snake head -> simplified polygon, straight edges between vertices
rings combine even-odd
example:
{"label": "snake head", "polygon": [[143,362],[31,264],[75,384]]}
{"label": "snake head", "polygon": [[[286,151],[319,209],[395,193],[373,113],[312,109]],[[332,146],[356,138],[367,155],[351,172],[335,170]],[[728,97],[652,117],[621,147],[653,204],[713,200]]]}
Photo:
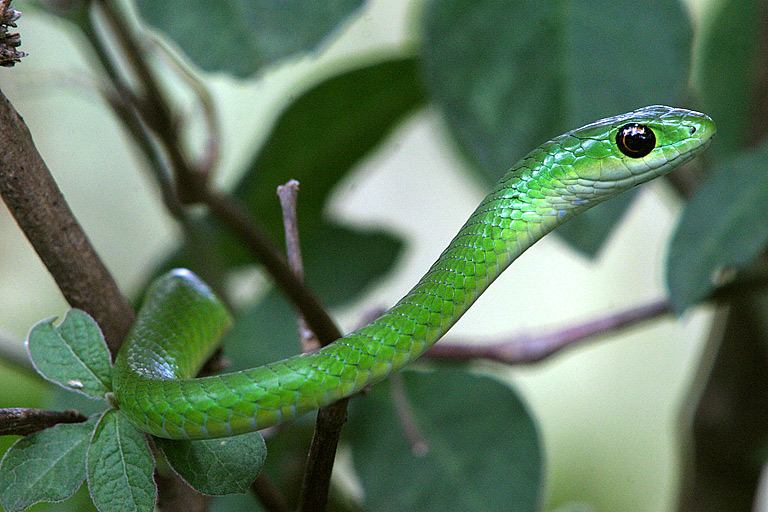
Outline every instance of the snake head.
{"label": "snake head", "polygon": [[646,107],[621,115],[604,119],[567,133],[551,141],[549,145],[552,149],[545,161],[557,193],[568,199],[571,207],[600,202],[637,185],[667,173],[677,166],[693,158],[707,147],[716,131],[715,123],[705,114],[689,110],[657,105]]}

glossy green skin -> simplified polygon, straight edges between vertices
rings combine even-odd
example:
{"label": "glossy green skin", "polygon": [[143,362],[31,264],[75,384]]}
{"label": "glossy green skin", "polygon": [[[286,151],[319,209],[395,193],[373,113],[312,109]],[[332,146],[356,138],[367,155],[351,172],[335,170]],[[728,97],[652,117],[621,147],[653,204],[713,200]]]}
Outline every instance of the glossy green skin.
{"label": "glossy green skin", "polygon": [[[421,356],[454,324],[493,280],[519,255],[541,237],[571,217],[623,191],[667,173],[704,150],[716,130],[713,121],[705,115],[686,110],[654,106],[593,123],[560,136],[536,148],[512,168],[481,203],[444,252],[416,286],[388,312],[366,326],[309,355],[300,355],[261,367],[235,373],[192,379],[231,323],[228,312],[203,283],[186,270],[172,271],[156,283],[115,363],[113,389],[117,405],[139,428],[156,436],[175,439],[199,439],[229,436],[264,428],[351,395],[383,379]],[[650,126],[656,135],[656,147],[644,158],[631,159],[620,152],[615,141],[618,128],[632,121]]]}

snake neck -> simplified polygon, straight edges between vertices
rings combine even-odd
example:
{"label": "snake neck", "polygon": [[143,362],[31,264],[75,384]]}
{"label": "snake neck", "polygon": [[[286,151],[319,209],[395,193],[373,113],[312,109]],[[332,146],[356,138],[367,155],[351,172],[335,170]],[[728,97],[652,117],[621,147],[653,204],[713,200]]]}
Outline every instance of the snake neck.
{"label": "snake neck", "polygon": [[344,357],[348,346],[374,357],[377,362],[371,370],[369,383],[378,382],[418,358],[440,339],[460,318],[493,281],[521,254],[547,233],[588,206],[583,200],[563,204],[562,195],[547,194],[547,183],[551,183],[551,171],[546,165],[529,166],[530,159],[524,159],[517,167],[511,170],[477,208],[438,259],[407,295],[381,317],[323,350],[337,358]]}

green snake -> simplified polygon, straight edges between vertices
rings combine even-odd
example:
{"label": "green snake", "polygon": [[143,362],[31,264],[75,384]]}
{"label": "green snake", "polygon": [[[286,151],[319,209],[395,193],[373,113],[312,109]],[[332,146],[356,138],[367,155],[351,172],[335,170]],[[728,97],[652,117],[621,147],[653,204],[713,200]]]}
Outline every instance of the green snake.
{"label": "green snake", "polygon": [[717,128],[705,114],[663,106],[649,106],[623,115],[607,118],[563,134],[539,146],[517,163],[484,199],[431,268],[405,297],[376,320],[319,350],[248,370],[193,379],[232,322],[229,313],[212,292],[189,271],[176,269],[154,283],[130,333],[115,360],[113,379],[114,402],[139,429],[159,437],[175,439],[204,439],[229,436],[265,428],[359,392],[368,385],[381,381],[415,360],[440,339],[506,267],[537,240],[573,216],[628,189],[665,174],[705,150]]}

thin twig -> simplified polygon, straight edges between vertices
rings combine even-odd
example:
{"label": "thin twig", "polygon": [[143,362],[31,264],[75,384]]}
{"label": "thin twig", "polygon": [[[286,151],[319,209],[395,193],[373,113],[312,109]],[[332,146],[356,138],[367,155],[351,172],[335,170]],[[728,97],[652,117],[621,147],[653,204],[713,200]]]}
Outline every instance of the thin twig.
{"label": "thin twig", "polygon": [[83,309],[95,319],[103,331],[110,350],[115,354],[135,318],[134,311],[94,249],[70,209],[45,163],[37,150],[27,127],[10,102],[0,91],[0,195],[20,227],[53,277],[68,303],[73,307]]}
{"label": "thin twig", "polygon": [[[307,459],[298,511],[305,512],[325,510],[328,498],[331,477],[341,430],[347,418],[347,399],[319,408],[313,437]],[[291,180],[277,189],[283,212],[288,262],[290,267],[297,279],[303,280],[303,265],[300,246],[296,210],[299,183],[295,180]],[[299,313],[299,325],[301,344],[306,352],[320,347],[320,342]]]}
{"label": "thin twig", "polygon": [[0,409],[0,436],[7,435],[19,435],[24,436],[32,434],[53,426],[60,423],[78,423],[86,421],[87,417],[78,412],[73,410],[59,411],[52,411],[39,409],[17,408],[8,408],[4,409]]}
{"label": "thin twig", "polygon": [[[297,198],[299,190],[299,182],[293,179],[277,188],[277,192],[282,209],[285,233],[287,261],[289,266],[298,279],[303,281],[304,275],[303,262],[300,244],[297,215]],[[319,341],[303,317],[299,312],[297,319],[301,348],[303,352],[310,352],[317,349],[321,346]]]}
{"label": "thin twig", "polygon": [[139,111],[145,123],[155,134],[165,149],[176,180],[176,192],[181,203],[201,203],[206,205],[214,216],[238,236],[250,251],[256,260],[263,264],[267,271],[300,311],[315,334],[324,345],[342,337],[340,331],[317,299],[293,273],[269,240],[268,236],[256,225],[253,218],[234,198],[210,189],[210,184],[206,173],[189,165],[181,149],[183,145],[180,134],[158,80],[146,62],[142,49],[125,18],[121,8],[112,0],[96,0],[114,31],[135,72],[144,92],[140,105],[144,106]]}
{"label": "thin twig", "polygon": [[423,457],[428,453],[429,449],[428,445],[421,433],[416,422],[413,409],[404,388],[402,374],[396,373],[390,377],[390,388],[395,410],[397,416],[401,427],[411,448],[412,454],[416,457]]}
{"label": "thin twig", "polygon": [[[464,362],[477,359],[484,359],[511,365],[529,364],[539,362],[561,351],[598,336],[612,333],[658,317],[673,313],[673,307],[668,300],[659,300],[654,302],[571,326],[567,328],[538,336],[528,336],[508,337],[499,341],[481,344],[473,344],[467,340],[452,338],[445,339],[425,353],[426,358]],[[739,279],[722,285],[713,290],[707,299],[708,302],[720,302],[751,293],[759,292],[768,288],[768,277],[765,273],[766,269],[744,276]]]}
{"label": "thin twig", "polygon": [[202,153],[202,157],[198,166],[202,173],[209,175],[216,169],[220,158],[221,136],[214,99],[210,91],[191,69],[173,55],[164,44],[151,34],[147,35],[165,58],[165,62],[173,68],[179,76],[195,93],[202,111],[206,127],[205,147]]}
{"label": "thin twig", "polygon": [[529,364],[541,361],[566,348],[599,335],[605,334],[670,313],[673,309],[668,301],[662,300],[579,324],[557,331],[534,337],[522,336],[479,345],[456,339],[445,340],[439,343],[426,352],[425,357],[444,360],[465,361],[476,359],[485,359],[511,365]]}
{"label": "thin twig", "polygon": [[145,57],[145,49],[138,39],[128,21],[128,17],[121,3],[113,0],[95,0],[121,47],[130,67],[135,74],[141,86],[139,110],[144,121],[162,143],[167,153],[175,179],[177,196],[184,205],[199,202],[200,198],[198,192],[200,188],[208,188],[208,177],[206,173],[191,165],[183,151],[184,143],[179,124],[175,121],[168,99],[162,89],[160,82],[154,74]]}
{"label": "thin twig", "polygon": [[247,211],[232,198],[210,190],[205,190],[203,201],[209,208],[214,216],[225,224],[246,246],[256,260],[260,262],[301,313],[321,343],[326,345],[341,337],[341,332],[318,300],[294,274],[273,246],[264,232],[257,228]]}

